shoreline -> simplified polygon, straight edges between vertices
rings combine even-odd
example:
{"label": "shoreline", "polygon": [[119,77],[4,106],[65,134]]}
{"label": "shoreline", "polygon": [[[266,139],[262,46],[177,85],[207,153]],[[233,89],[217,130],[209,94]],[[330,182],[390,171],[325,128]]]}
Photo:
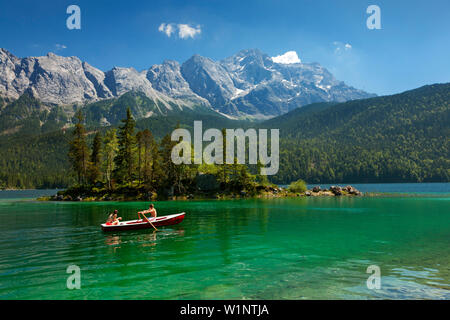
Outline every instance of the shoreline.
{"label": "shoreline", "polygon": [[[318,198],[339,196],[350,197],[355,196],[355,194],[350,194],[342,187],[334,187],[345,191],[338,195],[331,193],[327,185],[317,191],[318,185],[308,185],[309,189],[303,192],[290,192],[286,186],[268,185],[264,186],[260,185],[257,189],[252,192],[229,190],[202,191],[200,190],[177,195],[157,194],[154,192],[137,189],[128,190],[118,189],[111,191],[86,188],[77,195],[73,194],[66,197],[68,191],[77,188],[67,189],[18,189],[0,190],[5,191],[5,195],[9,192],[37,192],[34,196],[30,194],[29,199],[40,201],[68,201],[97,202],[120,201],[177,201],[200,200],[223,200],[246,199],[268,199],[285,198],[320,197]],[[430,183],[421,183],[428,186],[421,188],[393,188],[396,190],[390,190],[390,187],[380,189],[355,185],[358,188],[362,188],[363,192],[357,192],[358,196],[363,196],[367,198],[380,197],[450,197],[450,187],[440,188],[433,188]],[[51,191],[43,195],[38,194],[45,190]],[[372,184],[364,184],[369,187]]]}
{"label": "shoreline", "polygon": [[438,197],[450,197],[450,193],[414,193],[392,192],[367,192],[360,196],[349,195],[337,196],[315,195],[311,196],[307,196],[303,194],[299,195],[290,194],[283,196],[276,196],[264,194],[253,196],[244,197],[240,196],[204,197],[199,196],[191,198],[186,196],[175,196],[173,197],[148,200],[132,198],[104,200],[93,199],[75,200],[52,200],[50,196],[46,196],[32,199],[33,201],[50,202],[82,202],[86,203],[93,202],[148,202],[153,201],[157,202],[162,201],[209,201],[214,200],[219,201],[240,200],[275,199],[314,198],[334,198],[338,199],[347,198],[392,198],[411,198],[418,197],[416,198],[429,197],[433,198]]}
{"label": "shoreline", "polygon": [[80,200],[75,199],[57,200],[52,199],[52,196],[46,196],[33,199],[34,201],[51,202],[86,202],[84,203],[93,202],[135,202],[168,201],[188,201],[229,200],[275,199],[314,198],[367,198],[402,198],[425,197],[450,197],[450,193],[421,193],[413,192],[415,193],[397,192],[367,192],[358,196],[348,194],[339,196],[331,195],[316,194],[308,196],[304,193],[298,194],[300,195],[290,193],[284,195],[262,194],[251,196],[230,195],[212,196],[197,195],[193,197],[185,196],[177,196],[152,199],[151,200],[141,199],[131,197],[118,199],[111,199],[107,200],[103,199],[88,198]]}
{"label": "shoreline", "polygon": [[[449,184],[449,181],[442,181],[438,182],[432,181],[434,182],[362,182],[340,183],[342,185],[362,185],[366,186],[385,185],[400,185],[404,184],[413,185],[430,185]],[[0,192],[5,191],[42,191],[49,190],[53,191],[57,190],[61,191],[69,189],[66,187],[60,187],[58,188],[0,188]],[[406,191],[366,191],[363,193],[378,193],[382,194],[389,193],[393,193],[408,192]],[[339,183],[311,183],[307,185],[311,187],[323,185],[325,186],[330,185],[330,186],[334,184],[339,185]],[[288,184],[277,184],[278,187],[287,189]],[[418,191],[415,193],[427,193],[432,191]]]}
{"label": "shoreline", "polygon": [[217,191],[211,192],[197,192],[178,195],[161,195],[151,192],[138,192],[134,190],[134,194],[123,192],[100,192],[98,193],[79,190],[70,190],[58,191],[56,195],[39,197],[35,200],[42,201],[74,201],[78,202],[117,201],[139,201],[190,200],[230,200],[234,199],[283,198],[316,197],[363,197],[364,193],[349,185],[345,187],[339,186],[332,186],[328,189],[322,189],[318,186],[303,192],[292,192],[287,188],[271,186],[260,187],[254,192],[248,193],[244,190],[237,192],[228,191],[224,192]]}

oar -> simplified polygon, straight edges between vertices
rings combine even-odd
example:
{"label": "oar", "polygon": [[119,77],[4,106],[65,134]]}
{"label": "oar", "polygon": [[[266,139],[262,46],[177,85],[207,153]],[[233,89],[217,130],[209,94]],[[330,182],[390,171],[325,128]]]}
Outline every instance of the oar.
{"label": "oar", "polygon": [[146,214],[141,213],[142,215],[148,223],[152,224],[150,225],[156,230],[154,231],[158,231],[158,230],[150,221],[145,215]]}

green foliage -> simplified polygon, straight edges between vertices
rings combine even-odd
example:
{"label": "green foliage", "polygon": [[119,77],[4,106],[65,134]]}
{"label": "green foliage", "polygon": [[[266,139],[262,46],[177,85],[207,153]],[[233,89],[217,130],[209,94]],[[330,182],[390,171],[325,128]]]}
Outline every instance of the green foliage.
{"label": "green foliage", "polygon": [[262,163],[258,160],[256,168],[256,181],[260,184],[264,186],[269,186],[270,184],[269,180],[267,176],[268,175],[262,175],[260,174],[261,170],[262,166],[263,167]]}
{"label": "green foliage", "polygon": [[61,107],[57,106],[47,106],[31,96],[27,93],[26,92],[15,101],[4,100],[0,101],[0,135],[5,134],[20,133],[21,136],[50,132],[61,128],[68,122],[68,117]]}
{"label": "green foliage", "polygon": [[94,137],[89,167],[89,180],[90,184],[94,184],[100,180],[101,178],[101,174],[102,156],[101,152],[102,148],[102,138],[100,132],[97,132]]}
{"label": "green foliage", "polygon": [[158,150],[158,146],[151,132],[148,128],[141,132],[140,139],[138,137],[139,151],[139,166],[138,164],[139,172],[139,181],[141,181],[141,177],[144,183],[148,185],[156,184],[155,177],[161,176],[160,161]]}
{"label": "green foliage", "polygon": [[0,186],[3,188],[62,188],[73,182],[73,177],[67,174],[70,170],[69,162],[67,158],[69,133],[65,134],[61,131],[35,136],[2,136],[0,140]]}
{"label": "green foliage", "polygon": [[161,185],[165,188],[169,188],[175,185],[177,181],[177,171],[174,164],[171,159],[171,153],[172,149],[177,143],[171,140],[170,135],[167,134],[162,140],[160,146],[160,163],[161,171],[164,172],[164,183]]}
{"label": "green foliage", "polygon": [[118,153],[115,159],[116,167],[114,172],[114,176],[117,181],[121,183],[126,182],[131,183],[134,179],[135,160],[136,137],[134,136],[135,122],[131,113],[131,109],[128,108],[126,118],[122,120],[123,126],[119,127],[119,144]]}
{"label": "green foliage", "polygon": [[130,91],[117,98],[99,101],[85,106],[86,121],[88,125],[97,126],[102,123],[114,125],[118,124],[122,119],[126,118],[128,110],[129,109],[135,118],[142,118],[146,117],[150,114],[157,112],[157,107],[153,101],[147,97],[144,93]]}
{"label": "green foliage", "polygon": [[102,152],[103,158],[103,164],[102,166],[104,179],[107,185],[108,189],[112,189],[112,175],[115,168],[115,164],[114,160],[116,157],[118,150],[118,141],[116,133],[116,129],[109,129],[105,134],[103,142],[103,148]]}
{"label": "green foliage", "polygon": [[306,182],[301,179],[291,183],[288,188],[288,191],[294,193],[302,193],[306,191],[307,190],[307,186]]}
{"label": "green foliage", "polygon": [[84,118],[82,112],[78,110],[76,117],[78,121],[75,126],[75,130],[73,132],[73,137],[69,144],[69,150],[68,157],[74,171],[77,177],[78,184],[85,184],[88,178],[89,160],[89,151],[86,140],[86,130],[83,124]]}

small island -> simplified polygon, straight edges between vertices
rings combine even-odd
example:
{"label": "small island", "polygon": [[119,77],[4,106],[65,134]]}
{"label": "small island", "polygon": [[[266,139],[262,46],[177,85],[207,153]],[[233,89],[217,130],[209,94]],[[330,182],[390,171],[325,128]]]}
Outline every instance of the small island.
{"label": "small island", "polygon": [[[298,197],[338,196],[363,196],[363,193],[349,185],[345,187],[337,186],[332,186],[328,189],[322,189],[319,185],[309,190],[304,190],[292,189],[290,185],[288,188],[273,185],[260,185],[256,184],[251,192],[244,190],[238,191],[213,189],[211,190],[203,190],[199,189],[194,192],[186,194],[175,194],[171,193],[158,196],[158,194],[147,190],[141,187],[130,188],[124,188],[110,191],[100,188],[92,188],[74,187],[63,191],[59,191],[56,195],[37,198],[41,201],[141,201],[164,200],[190,200],[213,199],[220,199],[225,200],[229,199],[258,198],[275,198]],[[293,183],[304,183],[302,180]],[[211,180],[211,177],[206,178]]]}
{"label": "small island", "polygon": [[[122,120],[123,126],[102,131],[90,132],[84,127],[84,115],[79,111],[76,116],[77,120],[69,145],[69,157],[75,182],[73,186],[50,197],[43,197],[38,200],[49,201],[135,201],[205,199],[230,199],[241,198],[323,196],[359,196],[363,194],[351,186],[341,187],[335,185],[324,191],[318,185],[308,191],[306,182],[300,179],[292,183],[286,188],[270,183],[267,176],[260,174],[261,164],[251,165],[239,164],[235,158],[234,164],[183,164],[175,165],[171,159],[172,150],[176,143],[166,134],[159,143],[155,140],[150,130],[146,129],[135,133],[135,122],[128,108],[126,118]],[[88,138],[93,135],[93,140],[88,144]]]}

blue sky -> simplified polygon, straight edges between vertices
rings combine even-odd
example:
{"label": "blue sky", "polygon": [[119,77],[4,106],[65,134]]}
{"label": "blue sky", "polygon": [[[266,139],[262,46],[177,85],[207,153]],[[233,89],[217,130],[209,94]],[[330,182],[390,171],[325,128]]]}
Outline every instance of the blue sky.
{"label": "blue sky", "polygon": [[[329,69],[336,77],[355,87],[379,94],[391,94],[433,83],[450,81],[450,0],[413,1],[348,0],[344,1],[306,0],[260,0],[148,1],[110,1],[102,0],[80,1],[71,0],[9,1],[0,0],[0,46],[20,57],[45,55],[49,51],[65,56],[75,56],[106,72],[114,66],[133,67],[139,70],[145,69],[166,59],[174,59],[181,63],[194,54],[198,54],[218,60],[234,54],[242,49],[258,48],[271,56],[276,56],[292,50],[296,51],[302,62],[318,62]],[[70,30],[66,28],[67,8],[71,3],[81,7],[81,30]],[[381,30],[369,30],[366,26],[367,15],[366,8],[372,4],[378,5],[381,10]],[[160,30],[167,31],[167,23],[175,30],[170,36]]]}

